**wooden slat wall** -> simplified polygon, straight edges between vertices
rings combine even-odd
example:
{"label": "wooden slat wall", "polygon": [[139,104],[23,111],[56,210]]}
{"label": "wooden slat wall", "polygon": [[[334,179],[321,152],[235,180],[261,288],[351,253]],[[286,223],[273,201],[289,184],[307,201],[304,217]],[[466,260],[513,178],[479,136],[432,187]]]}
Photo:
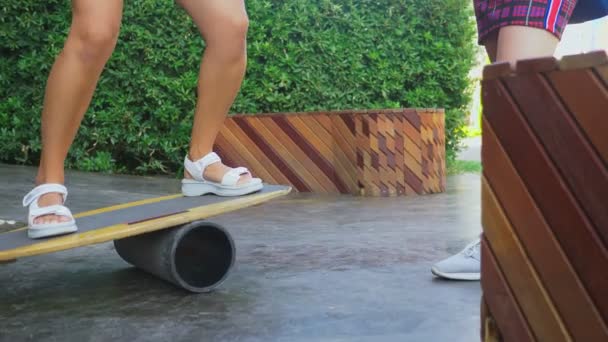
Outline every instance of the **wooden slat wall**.
{"label": "wooden slat wall", "polygon": [[608,86],[607,82],[608,59],[603,51],[566,57],[561,61],[550,58],[521,61],[513,71],[508,64],[498,64],[486,67],[482,83],[484,109],[482,159],[484,171],[482,191],[482,220],[484,235],[482,242],[483,339],[487,341],[608,341]]}
{"label": "wooden slat wall", "polygon": [[372,196],[395,196],[445,192],[446,182],[444,111],[432,109],[401,109],[395,110],[324,112],[306,113],[286,113],[230,116],[219,135],[215,148],[228,164],[248,167],[252,173],[267,182],[292,185],[297,191],[325,193],[347,193]]}

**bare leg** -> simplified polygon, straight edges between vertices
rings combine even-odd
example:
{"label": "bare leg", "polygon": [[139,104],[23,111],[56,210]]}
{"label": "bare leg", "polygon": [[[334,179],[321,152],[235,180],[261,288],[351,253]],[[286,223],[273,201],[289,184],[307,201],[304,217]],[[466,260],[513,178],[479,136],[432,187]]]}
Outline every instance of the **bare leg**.
{"label": "bare leg", "polygon": [[[248,27],[248,18],[243,0],[179,0],[178,2],[189,14],[193,19],[206,42],[206,49],[201,63],[198,87],[198,97],[193,126],[189,155],[191,160],[198,160],[212,151],[214,142],[224,122],[226,116],[240,88],[245,73],[247,57],[246,52],[246,38]],[[204,178],[219,182],[229,169],[220,162],[209,166],[204,172]],[[247,175],[240,177],[239,184],[247,182],[252,176]],[[186,171],[185,177],[192,178]]]}
{"label": "bare leg", "polygon": [[[48,79],[42,114],[42,153],[40,165],[36,179],[36,184],[64,182],[64,162],[82,119],[89,105],[98,80],[104,66],[111,54],[116,43],[120,26],[122,7],[122,0],[73,0],[73,16],[71,28],[63,49],[57,58]],[[38,202],[41,207],[62,203],[61,195],[52,193],[40,197]],[[36,218],[36,223],[49,223],[69,220],[69,218],[51,215]]]}
{"label": "bare leg", "polygon": [[491,48],[495,51],[493,62],[509,62],[514,66],[517,60],[553,56],[557,47],[559,40],[555,36],[543,29],[520,26],[509,26],[501,28],[496,38],[496,43],[492,42],[492,36],[486,41],[486,48],[492,60]]}

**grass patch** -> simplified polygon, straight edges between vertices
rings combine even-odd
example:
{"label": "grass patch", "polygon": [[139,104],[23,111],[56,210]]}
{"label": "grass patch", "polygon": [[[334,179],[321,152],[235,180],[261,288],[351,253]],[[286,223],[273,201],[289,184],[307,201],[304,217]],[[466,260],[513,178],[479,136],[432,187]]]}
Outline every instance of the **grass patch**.
{"label": "grass patch", "polygon": [[464,127],[463,129],[465,133],[466,137],[470,138],[473,137],[477,137],[482,135],[482,131],[480,127]]}
{"label": "grass patch", "polygon": [[466,173],[473,173],[480,174],[482,171],[482,166],[481,162],[475,161],[456,160],[448,163],[447,170],[448,175],[454,175]]}

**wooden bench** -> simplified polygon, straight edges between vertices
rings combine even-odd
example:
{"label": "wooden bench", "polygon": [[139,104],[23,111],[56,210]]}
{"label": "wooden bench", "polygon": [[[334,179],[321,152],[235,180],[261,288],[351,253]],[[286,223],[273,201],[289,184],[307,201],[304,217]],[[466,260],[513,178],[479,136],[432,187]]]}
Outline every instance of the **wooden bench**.
{"label": "wooden bench", "polygon": [[388,110],[260,114],[252,115],[235,115],[229,117],[217,140],[216,149],[230,164],[246,166],[257,176],[270,183],[291,185],[296,191],[323,193],[345,193],[374,196],[392,196],[436,193],[445,191],[446,180],[444,110],[426,109]]}
{"label": "wooden bench", "polygon": [[483,165],[482,206],[483,239],[482,244],[482,340],[514,342],[539,341],[544,342],[579,341],[583,342],[608,341],[608,59],[604,52],[565,57],[560,61],[550,58],[521,61],[513,71],[507,63],[485,67],[482,84],[482,94],[484,107],[482,161]]}

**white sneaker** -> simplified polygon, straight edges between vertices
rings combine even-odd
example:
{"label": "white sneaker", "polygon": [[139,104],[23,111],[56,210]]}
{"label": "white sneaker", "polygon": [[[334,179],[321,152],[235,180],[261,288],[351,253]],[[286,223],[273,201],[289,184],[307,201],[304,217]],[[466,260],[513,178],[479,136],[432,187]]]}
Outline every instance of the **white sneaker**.
{"label": "white sneaker", "polygon": [[480,250],[480,238],[467,246],[459,253],[441,261],[433,266],[431,270],[434,275],[441,278],[453,280],[480,280],[481,259]]}

